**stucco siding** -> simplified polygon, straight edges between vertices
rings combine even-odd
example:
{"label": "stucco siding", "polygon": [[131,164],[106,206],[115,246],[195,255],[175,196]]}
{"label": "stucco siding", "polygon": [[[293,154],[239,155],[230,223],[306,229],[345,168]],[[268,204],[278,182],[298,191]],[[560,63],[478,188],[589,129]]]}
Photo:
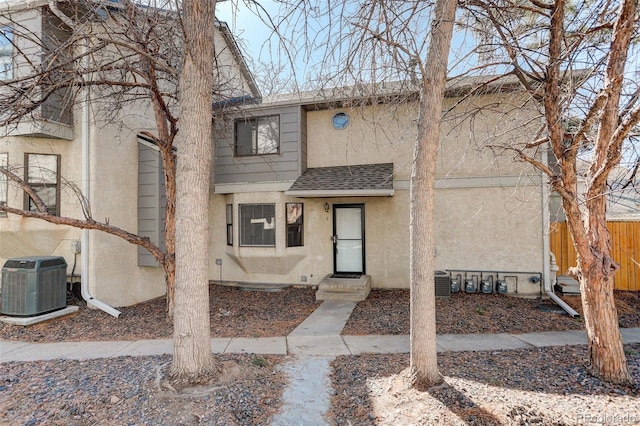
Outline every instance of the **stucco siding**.
{"label": "stucco siding", "polygon": [[[308,167],[344,166],[354,164],[369,164],[394,162],[395,179],[409,178],[413,144],[416,139],[416,130],[414,120],[416,114],[415,105],[401,105],[396,108],[377,105],[364,108],[346,108],[312,111],[307,111],[307,149]],[[338,130],[333,127],[332,118],[337,112],[344,112],[350,116],[350,124],[343,130]]]}
{"label": "stucco siding", "polygon": [[[138,233],[138,175],[139,171],[138,156],[139,145],[137,136],[141,130],[152,130],[155,126],[152,112],[147,102],[132,104],[111,122],[90,126],[89,138],[90,146],[90,171],[91,187],[90,200],[95,217],[133,233]],[[91,293],[97,298],[116,307],[132,305],[165,294],[164,275],[162,268],[138,266],[138,247],[120,238],[103,233],[91,231],[89,239],[90,243],[88,256],[90,265],[89,275],[86,279]],[[109,104],[94,104],[92,111],[95,117],[108,117],[103,108],[108,108]],[[135,116],[129,113],[136,110]]]}
{"label": "stucco siding", "polygon": [[[70,227],[53,225],[38,219],[25,218],[8,213],[7,217],[0,217],[0,263],[3,264],[9,258],[28,256],[48,256],[52,255],[65,257],[70,274],[74,261],[74,257],[71,248],[71,242],[79,240],[80,236],[79,230]],[[60,155],[60,172],[62,177],[75,182],[79,181],[79,170],[75,170],[74,166],[80,159],[79,153],[70,141],[41,138],[15,137],[0,138],[0,152],[8,153],[8,161],[9,167],[14,167],[19,176],[24,177],[24,163],[25,153]],[[72,216],[80,214],[77,201],[73,195],[67,190],[60,190],[60,214],[66,216]],[[19,208],[24,208],[24,193],[14,184],[8,184],[7,201],[8,206]]]}
{"label": "stucco siding", "polygon": [[[326,212],[324,208],[325,201],[330,207],[341,204],[365,204],[365,266],[374,288],[409,288],[409,190],[397,190],[393,197],[363,197],[320,199],[297,199],[285,196],[281,193],[251,193],[212,197],[210,204],[210,222],[216,225],[210,234],[211,256],[209,275],[213,281],[234,282],[255,282],[317,285],[325,276],[333,272],[333,245],[331,240],[333,220],[332,209]],[[542,243],[539,187],[517,188],[478,188],[444,189],[436,191],[435,229],[436,269],[475,269],[479,271],[542,271]],[[238,204],[253,203],[276,203],[276,247],[238,247]],[[304,202],[304,247],[287,248],[285,237],[285,202]],[[234,247],[226,246],[224,239],[224,206],[228,203],[234,204]],[[520,281],[519,293],[536,293],[538,286]],[[215,265],[215,258],[222,260],[222,265]]]}

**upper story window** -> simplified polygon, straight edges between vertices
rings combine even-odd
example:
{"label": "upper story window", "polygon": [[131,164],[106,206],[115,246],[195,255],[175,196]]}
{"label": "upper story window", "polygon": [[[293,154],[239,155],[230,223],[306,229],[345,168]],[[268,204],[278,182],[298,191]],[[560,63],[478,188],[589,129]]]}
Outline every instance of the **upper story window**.
{"label": "upper story window", "polygon": [[279,115],[274,115],[260,117],[239,119],[235,121],[235,156],[250,156],[274,154],[278,154],[280,149],[280,119]]}
{"label": "upper story window", "polygon": [[9,80],[13,78],[13,31],[11,27],[0,27],[0,80]]}
{"label": "upper story window", "polygon": [[[60,155],[34,154],[25,154],[26,173],[25,182],[34,189],[46,206],[49,213],[58,216],[60,215],[60,177],[59,173],[60,167]],[[34,211],[38,211],[37,206],[31,197],[25,193],[25,210]]]}

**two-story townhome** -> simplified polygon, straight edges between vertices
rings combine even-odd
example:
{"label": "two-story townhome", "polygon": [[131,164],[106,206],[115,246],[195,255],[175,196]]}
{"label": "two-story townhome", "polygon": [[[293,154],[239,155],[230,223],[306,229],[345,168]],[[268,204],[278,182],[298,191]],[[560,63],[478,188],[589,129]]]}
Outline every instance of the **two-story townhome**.
{"label": "two-story townhome", "polygon": [[[234,115],[217,131],[213,180],[215,191],[211,199],[211,252],[217,261],[210,263],[210,278],[224,282],[308,284],[330,283],[329,276],[358,278],[377,288],[407,288],[409,284],[409,191],[413,149],[417,136],[418,100],[415,92],[398,91],[391,85],[375,86],[375,96],[355,88],[287,96],[273,96]],[[504,149],[532,140],[536,127],[536,105],[505,82],[485,89],[482,94],[466,98],[477,79],[460,79],[449,83],[442,126],[435,198],[435,256],[437,269],[449,270],[451,277],[479,281],[507,277],[509,292],[532,293],[540,291],[540,277],[546,276],[548,254],[546,194],[540,174],[529,165],[515,161],[514,151]]]}
{"label": "two-story townhome", "polygon": [[[220,22],[216,35],[219,63],[228,67],[229,102],[216,102],[216,107],[237,105],[226,110],[224,121],[217,111],[214,142],[215,153],[210,200],[210,280],[224,283],[304,285],[318,286],[334,275],[379,288],[405,288],[409,287],[409,187],[414,143],[417,137],[418,93],[392,84],[260,98],[260,94],[227,27]],[[509,83],[491,84],[469,96],[479,79],[459,79],[449,83],[442,125],[435,197],[435,254],[437,268],[460,280],[470,279],[480,292],[480,281],[505,279],[509,292],[534,293],[540,290],[540,277],[548,278],[549,260],[547,191],[539,173],[516,159],[511,148],[532,140],[539,124],[537,106]],[[142,132],[153,133],[156,126],[150,104],[143,98],[104,120],[108,104],[88,87],[77,100],[64,90],[56,92],[25,121],[6,130],[0,141],[0,165],[16,166],[57,216],[83,217],[75,195],[63,189],[62,181],[75,182],[88,198],[94,217],[162,243],[164,190],[162,166],[156,147]],[[0,218],[0,262],[21,256],[64,256],[72,279],[79,280],[90,296],[113,307],[132,305],[165,294],[164,275],[149,253],[116,237],[8,214]],[[56,47],[47,43],[47,52],[12,31],[12,23],[19,22],[40,40],[55,31],[55,40],[65,40],[64,27],[49,9],[49,1],[7,3],[12,18],[0,24],[12,42],[0,47],[1,78],[9,81],[21,73],[15,48],[42,58]],[[32,201],[18,188],[0,179],[0,203],[30,210]]]}

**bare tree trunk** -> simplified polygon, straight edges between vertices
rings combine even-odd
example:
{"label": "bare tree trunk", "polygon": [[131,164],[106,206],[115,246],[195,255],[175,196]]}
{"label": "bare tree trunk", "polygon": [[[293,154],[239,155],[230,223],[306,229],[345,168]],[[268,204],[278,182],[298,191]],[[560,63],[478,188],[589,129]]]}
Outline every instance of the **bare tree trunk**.
{"label": "bare tree trunk", "polygon": [[[578,255],[576,271],[571,271],[580,283],[582,304],[587,334],[590,360],[590,370],[593,375],[605,381],[622,384],[632,384],[619,328],[614,296],[614,276],[619,267],[610,255],[610,234],[606,226],[606,196],[602,195],[596,199],[587,201],[589,216],[586,223],[581,220],[576,221],[576,216],[567,219],[573,235]],[[584,226],[588,228],[575,231],[573,229]]]}
{"label": "bare tree trunk", "polygon": [[603,263],[597,261],[590,264],[579,260],[578,266],[583,271],[579,278],[584,316],[587,333],[591,373],[604,381],[621,384],[633,384],[629,371],[621,336],[618,326],[618,317],[613,293],[614,283],[613,276],[603,273]]}
{"label": "bare tree trunk", "polygon": [[216,1],[204,0],[184,0],[181,9],[182,27],[184,32],[185,54],[180,80],[180,130],[176,138],[177,155],[176,192],[176,277],[174,323],[174,353],[170,376],[181,381],[198,382],[215,371],[210,345],[210,335],[208,269],[208,209],[212,148],[212,114],[214,9]]}
{"label": "bare tree trunk", "polygon": [[424,67],[420,104],[420,112],[417,141],[414,150],[410,194],[410,236],[411,291],[410,338],[411,351],[410,368],[414,387],[424,389],[443,382],[437,366],[436,325],[434,275],[434,241],[433,236],[434,222],[433,218],[435,195],[436,160],[439,146],[440,127],[447,72],[448,56],[451,42],[456,5],[455,0],[437,0],[431,30],[431,38]]}
{"label": "bare tree trunk", "polygon": [[171,148],[172,143],[167,150],[161,150],[165,169],[166,206],[165,215],[165,247],[166,251],[164,271],[165,271],[167,317],[169,320],[173,320],[175,293],[175,240],[176,236],[175,229],[176,177],[176,161]]}
{"label": "bare tree trunk", "polygon": [[606,71],[605,86],[592,109],[594,116],[599,116],[594,158],[587,173],[585,205],[582,216],[575,195],[561,190],[576,187],[575,160],[580,141],[574,141],[570,149],[565,151],[558,123],[560,115],[558,105],[559,94],[557,87],[561,54],[559,46],[565,34],[562,28],[565,0],[558,0],[552,18],[550,57],[554,60],[548,71],[547,92],[552,92],[554,100],[545,96],[545,111],[551,131],[551,138],[556,158],[563,159],[569,154],[571,161],[560,162],[563,173],[563,187],[558,189],[562,196],[568,224],[578,254],[577,267],[573,274],[580,283],[592,374],[606,381],[622,384],[632,384],[620,333],[614,295],[614,275],[619,267],[610,254],[610,235],[606,225],[607,180],[611,170],[620,163],[623,138],[614,137],[620,123],[619,108],[625,64],[636,17],[637,0],[626,0],[621,3],[613,29],[613,34]]}

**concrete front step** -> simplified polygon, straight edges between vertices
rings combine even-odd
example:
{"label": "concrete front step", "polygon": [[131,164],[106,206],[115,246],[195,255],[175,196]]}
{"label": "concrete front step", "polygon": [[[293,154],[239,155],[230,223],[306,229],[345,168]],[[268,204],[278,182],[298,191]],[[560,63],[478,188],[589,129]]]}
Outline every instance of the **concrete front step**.
{"label": "concrete front step", "polygon": [[331,292],[319,290],[316,293],[316,300],[321,301],[350,301],[355,302],[364,301],[369,293],[367,292]]}
{"label": "concrete front step", "polygon": [[326,291],[337,292],[344,292],[365,291],[367,290],[369,282],[361,282],[358,280],[354,279],[353,281],[358,281],[351,283],[344,279],[334,279],[330,282],[326,282],[323,280],[319,285],[319,287]]}
{"label": "concrete front step", "polygon": [[580,294],[580,288],[579,283],[575,280],[568,276],[563,275],[559,275],[557,278],[557,283],[555,287],[555,291],[559,291],[563,294]]}
{"label": "concrete front step", "polygon": [[320,282],[316,294],[316,300],[348,301],[352,301],[356,302],[365,300],[369,293],[371,288],[371,278],[367,275],[363,275],[358,278],[332,278],[330,274]]}

